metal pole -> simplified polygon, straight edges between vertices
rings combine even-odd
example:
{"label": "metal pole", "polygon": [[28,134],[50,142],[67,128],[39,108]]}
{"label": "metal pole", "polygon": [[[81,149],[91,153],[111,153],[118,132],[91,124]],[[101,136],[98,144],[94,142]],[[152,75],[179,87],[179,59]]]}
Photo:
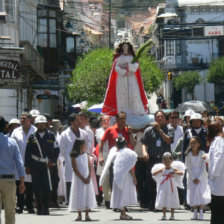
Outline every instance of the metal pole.
{"label": "metal pole", "polygon": [[109,48],[111,48],[111,0],[109,0],[109,42],[108,45],[109,43]]}

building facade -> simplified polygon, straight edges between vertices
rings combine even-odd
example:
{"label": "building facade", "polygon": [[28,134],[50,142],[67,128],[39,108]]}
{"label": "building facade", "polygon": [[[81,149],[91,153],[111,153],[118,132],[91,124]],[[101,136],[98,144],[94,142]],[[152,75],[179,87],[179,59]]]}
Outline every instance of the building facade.
{"label": "building facade", "polygon": [[[35,6],[30,6],[28,18],[24,18],[25,12],[25,8],[19,1],[13,0],[2,0],[0,3],[0,69],[1,73],[0,82],[0,101],[1,105],[0,110],[0,114],[8,120],[14,117],[18,117],[23,110],[27,110],[30,105],[31,108],[32,100],[29,96],[29,85],[31,80],[37,77],[44,78],[43,69],[43,60],[34,48],[35,44],[34,33],[36,32],[31,28],[34,23],[36,28],[36,24],[35,17],[36,19],[35,10],[31,11]],[[26,32],[22,31],[22,26],[24,29],[25,20],[29,20],[29,26],[26,27]]]}
{"label": "building facade", "polygon": [[[218,93],[214,84],[206,83],[206,77],[210,63],[214,60],[223,55],[224,37],[223,29],[224,11],[224,0],[190,0],[186,1],[182,0],[167,0],[165,6],[158,7],[156,21],[157,25],[157,29],[155,33],[158,41],[157,44],[157,57],[160,66],[165,73],[172,72],[172,76],[176,76],[181,73],[186,71],[195,70],[199,71],[202,78],[202,84],[195,87],[195,95],[197,100],[209,102],[214,100],[219,101],[221,96],[224,92],[220,93],[220,87]],[[177,107],[177,104],[191,99],[189,95],[184,90],[180,91],[175,90],[172,84],[172,80],[166,79],[164,86],[164,95],[167,97],[168,101],[172,98],[174,98]]]}

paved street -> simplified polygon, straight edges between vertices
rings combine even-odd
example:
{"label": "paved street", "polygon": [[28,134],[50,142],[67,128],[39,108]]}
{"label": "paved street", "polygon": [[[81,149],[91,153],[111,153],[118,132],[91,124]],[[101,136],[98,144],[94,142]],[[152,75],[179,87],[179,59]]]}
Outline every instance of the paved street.
{"label": "paved street", "polygon": [[[51,209],[51,216],[40,216],[28,214],[27,213],[16,215],[16,224],[62,224],[77,223],[81,222],[74,222],[77,215],[76,213],[71,213],[65,208],[61,208],[59,209]],[[159,220],[163,214],[161,212],[153,213],[155,212],[150,212],[146,210],[140,210],[139,207],[130,207],[128,214],[134,217],[131,223],[136,224],[151,223],[149,224],[169,223],[173,222],[168,220],[164,221]],[[119,213],[116,213],[111,210],[106,209],[102,206],[94,210],[90,213],[90,217],[94,220],[90,223],[104,224],[102,223],[118,223],[120,224],[125,223],[129,223],[129,221],[119,221]],[[177,210],[175,214],[176,221],[175,222],[183,224],[188,224],[195,223],[195,221],[191,221],[192,214],[190,211],[182,210]],[[204,224],[209,224],[210,212],[206,212],[204,215],[204,221],[198,222],[201,224],[206,223]],[[170,214],[168,212],[167,217],[169,218]],[[84,213],[83,216],[84,218]]]}

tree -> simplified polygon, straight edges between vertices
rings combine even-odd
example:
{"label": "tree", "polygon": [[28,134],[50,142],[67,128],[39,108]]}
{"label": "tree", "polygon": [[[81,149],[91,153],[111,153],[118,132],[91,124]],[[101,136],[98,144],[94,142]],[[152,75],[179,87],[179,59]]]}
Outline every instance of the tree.
{"label": "tree", "polygon": [[93,103],[99,103],[103,101],[106,89],[112,63],[113,52],[105,47],[100,49],[96,49],[86,54],[83,58],[79,58],[78,63],[77,61],[76,67],[73,71],[73,74],[71,82],[68,86],[68,92],[70,98],[76,101],[82,101],[86,100]]}
{"label": "tree", "polygon": [[155,59],[151,56],[146,55],[142,55],[140,59],[139,59],[141,71],[143,81],[145,90],[148,93],[152,93],[160,87],[164,79],[164,75],[160,69],[158,67],[155,62]]}
{"label": "tree", "polygon": [[[79,59],[75,69],[73,71],[73,76],[71,82],[68,86],[68,91],[70,99],[77,101],[82,101],[86,100],[91,103],[101,103],[104,98],[112,64],[113,52],[105,47],[100,49],[96,49],[85,55],[85,57]],[[158,89],[162,82],[164,78],[163,74],[157,66],[153,58],[149,56],[143,55],[140,59],[140,65],[142,73],[142,77],[146,93],[151,93]]]}
{"label": "tree", "polygon": [[224,81],[224,57],[222,57],[218,58],[219,59],[213,61],[210,65],[210,66],[207,77],[208,82],[214,83],[218,83]]}
{"label": "tree", "polygon": [[175,78],[174,79],[174,85],[177,90],[182,90],[180,89],[186,88],[188,93],[191,94],[193,100],[194,98],[195,100],[194,94],[194,90],[195,86],[200,84],[201,82],[201,80],[200,75],[198,71],[187,71],[189,72],[185,72],[179,75]]}

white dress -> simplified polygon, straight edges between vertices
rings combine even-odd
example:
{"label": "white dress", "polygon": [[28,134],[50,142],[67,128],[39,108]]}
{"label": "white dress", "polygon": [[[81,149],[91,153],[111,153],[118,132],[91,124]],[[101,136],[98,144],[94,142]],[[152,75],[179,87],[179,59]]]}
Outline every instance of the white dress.
{"label": "white dress", "polygon": [[175,176],[179,176],[176,174],[170,176],[170,177],[166,175],[168,175],[174,171],[174,169],[173,168],[169,169],[165,169],[162,173],[156,174],[158,175],[153,176],[157,183],[157,194],[156,199],[155,208],[161,209],[162,208],[172,208],[176,209],[180,207],[179,198],[178,194],[177,185],[176,181]]}
{"label": "white dress", "polygon": [[[117,59],[115,70],[116,71],[118,75],[117,79],[116,92],[117,106],[117,110],[118,112],[123,111],[127,113],[128,114],[141,115],[145,115],[145,111],[141,98],[138,84],[137,79],[135,73],[138,67],[138,63],[136,63],[132,64],[131,62],[133,58],[133,56],[129,55],[120,55]],[[128,75],[126,75],[127,70],[120,67],[127,63],[128,63],[129,71]]]}
{"label": "white dress", "polygon": [[[64,162],[65,162],[64,158],[61,154],[60,152],[58,159],[58,173],[59,177],[58,190],[57,189],[58,196],[64,196],[66,199],[66,191],[65,174],[65,169]],[[57,132],[56,139],[60,146],[60,139],[61,135],[58,133]]]}
{"label": "white dress", "polygon": [[[94,209],[96,206],[96,202],[94,189],[92,181],[92,179],[89,184],[84,184],[80,178],[73,172],[72,178],[72,182],[70,194],[69,210],[72,211],[83,211],[91,209]],[[85,178],[87,178],[89,174],[88,160],[88,156],[85,152],[84,154],[80,155],[76,158],[77,167],[81,175]]]}
{"label": "white dress", "polygon": [[111,208],[124,209],[122,208],[128,206],[132,205],[137,204],[137,197],[136,188],[134,184],[133,179],[129,171],[133,168],[137,160],[137,154],[132,150],[128,148],[124,148],[117,151],[117,147],[113,147],[110,151],[100,179],[100,186],[102,186],[106,176],[109,170],[109,168],[112,162],[114,162],[113,171],[114,171],[114,175],[112,191],[111,198],[111,205],[110,203]]}
{"label": "white dress", "polygon": [[122,189],[119,188],[115,181],[113,181],[113,184],[111,198],[111,208],[123,209],[124,207],[137,204],[137,199],[136,188],[134,184],[133,179],[130,173],[128,171],[125,176],[124,178],[123,185]]}
{"label": "white dress", "polygon": [[[197,156],[193,156],[192,152],[188,152],[190,153],[186,156],[186,162],[185,162],[187,169],[188,173],[187,174],[187,202],[190,206],[194,206],[205,205],[211,202],[211,196],[210,189],[208,183],[208,175],[206,169],[206,164],[202,157],[204,153],[203,151],[199,151],[199,153]],[[201,181],[197,184],[193,183],[194,178],[195,179],[199,179]]]}

